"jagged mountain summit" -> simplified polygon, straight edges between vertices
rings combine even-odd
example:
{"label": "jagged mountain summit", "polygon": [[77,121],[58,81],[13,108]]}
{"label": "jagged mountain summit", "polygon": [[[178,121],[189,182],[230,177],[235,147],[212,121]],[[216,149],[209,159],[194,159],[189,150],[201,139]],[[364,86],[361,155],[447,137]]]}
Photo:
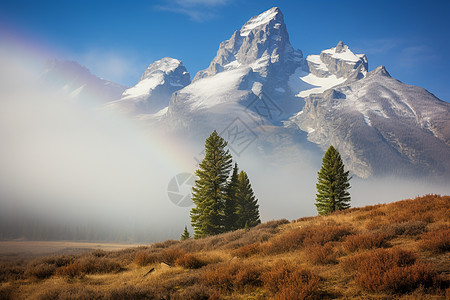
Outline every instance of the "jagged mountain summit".
{"label": "jagged mountain summit", "polygon": [[[198,72],[191,83],[187,80],[185,68],[168,58],[169,64],[174,66],[172,73],[165,73],[165,64],[160,61],[151,65],[138,84],[125,92],[120,100],[107,105],[139,115],[139,119],[158,127],[195,136],[206,136],[214,129],[224,133],[224,138],[229,139],[226,130],[232,128],[237,132],[242,132],[257,145],[258,151],[275,153],[281,148],[298,153],[282,154],[297,158],[303,155],[308,158],[313,151],[318,157],[331,143],[338,149],[347,167],[356,175],[363,178],[388,174],[446,176],[450,175],[450,104],[441,100],[422,88],[407,85],[391,77],[384,67],[379,67],[370,72],[366,55],[353,53],[349,46],[340,41],[335,47],[323,50],[320,54],[303,57],[302,51],[293,49],[281,9],[274,7],[252,18],[220,45],[216,55],[207,69]],[[160,87],[164,92],[164,97],[157,97]]]}
{"label": "jagged mountain summit", "polygon": [[47,61],[42,72],[40,79],[44,83],[53,87],[54,89],[62,91],[68,94],[70,98],[88,105],[96,105],[118,99],[126,88],[125,86],[106,80],[100,78],[94,75],[85,67],[73,61],[65,61],[54,59]]}
{"label": "jagged mountain summit", "polygon": [[286,75],[293,72],[296,68],[302,64],[303,53],[299,50],[294,50],[289,41],[289,37],[282,13],[280,9],[275,7],[259,15],[252,18],[243,25],[241,29],[234,32],[230,39],[221,43],[216,56],[207,69],[199,72],[195,76],[194,81],[225,71],[248,67],[250,67],[263,78],[270,78],[281,83],[284,83]]}
{"label": "jagged mountain summit", "polygon": [[306,59],[306,64],[307,68],[298,68],[289,80],[289,84],[292,91],[298,97],[304,98],[313,93],[320,93],[332,87],[345,82],[363,78],[367,74],[368,68],[368,62],[367,57],[363,54],[354,54],[341,40],[336,47],[322,51],[319,55],[309,55]]}
{"label": "jagged mountain summit", "polygon": [[108,107],[121,112],[129,114],[154,114],[167,107],[172,94],[176,91],[190,84],[190,75],[181,61],[170,57],[166,57],[149,65],[136,85],[124,91],[119,100],[109,103]]}

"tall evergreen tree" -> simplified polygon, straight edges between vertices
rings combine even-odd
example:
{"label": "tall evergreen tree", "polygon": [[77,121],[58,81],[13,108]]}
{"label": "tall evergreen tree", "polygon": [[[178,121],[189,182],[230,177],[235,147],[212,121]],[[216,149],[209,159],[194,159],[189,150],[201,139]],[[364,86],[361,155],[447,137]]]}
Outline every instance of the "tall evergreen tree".
{"label": "tall evergreen tree", "polygon": [[352,177],[349,177],[349,171],[345,171],[343,162],[339,153],[333,146],[330,146],[323,157],[322,166],[318,174],[318,182],[316,185],[317,191],[315,204],[319,214],[326,215],[335,211],[350,208],[350,195],[348,191],[350,187],[349,181]]}
{"label": "tall evergreen tree", "polygon": [[188,230],[187,231],[187,227],[186,225],[183,233],[184,234],[182,234],[180,239],[183,241],[184,240],[186,240],[190,238],[190,234]]}
{"label": "tall evergreen tree", "polygon": [[225,149],[227,142],[215,131],[205,140],[205,156],[195,173],[198,178],[195,182],[195,186],[192,188],[193,192],[192,199],[195,205],[190,214],[192,227],[194,228],[194,238],[198,238],[223,232],[223,217],[222,213],[226,196],[226,190],[227,180],[231,169],[232,161],[231,153]]}
{"label": "tall evergreen tree", "polygon": [[253,227],[261,223],[259,213],[259,206],[257,203],[258,200],[255,197],[248,177],[246,172],[241,171],[238,176],[238,185],[237,198],[236,196],[238,206],[237,210],[238,218],[237,224],[237,228],[248,228]]}
{"label": "tall evergreen tree", "polygon": [[239,186],[238,175],[238,167],[236,162],[230,179],[227,186],[225,202],[224,208],[223,221],[224,231],[229,231],[237,229],[237,225],[238,217],[237,210],[238,206],[236,198]]}

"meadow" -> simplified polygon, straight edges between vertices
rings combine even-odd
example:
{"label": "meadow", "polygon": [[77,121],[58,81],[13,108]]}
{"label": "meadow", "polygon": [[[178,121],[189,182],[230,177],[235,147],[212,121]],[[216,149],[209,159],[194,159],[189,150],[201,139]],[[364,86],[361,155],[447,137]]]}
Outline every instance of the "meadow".
{"label": "meadow", "polygon": [[450,196],[428,195],[418,198],[399,201],[394,203],[352,208],[324,216],[307,217],[292,221],[284,220],[268,221],[249,230],[244,229],[200,239],[189,239],[184,241],[170,240],[146,246],[133,247],[117,250],[99,249],[71,254],[48,255],[39,257],[25,256],[0,256],[0,299],[450,299]]}

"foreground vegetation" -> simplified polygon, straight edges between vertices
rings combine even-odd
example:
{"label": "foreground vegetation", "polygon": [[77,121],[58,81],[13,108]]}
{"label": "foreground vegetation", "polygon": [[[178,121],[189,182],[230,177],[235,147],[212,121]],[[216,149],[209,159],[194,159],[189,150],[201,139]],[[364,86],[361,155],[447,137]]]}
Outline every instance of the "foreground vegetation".
{"label": "foreground vegetation", "polygon": [[249,230],[244,229],[196,240],[175,241],[171,240],[149,246],[108,252],[99,250],[77,255],[52,256],[35,259],[3,260],[0,266],[0,299],[332,299],[337,298],[394,299],[445,299],[450,297],[450,196],[427,195],[419,198],[392,203],[338,211],[327,216],[309,217],[290,222],[286,220],[265,222]]}

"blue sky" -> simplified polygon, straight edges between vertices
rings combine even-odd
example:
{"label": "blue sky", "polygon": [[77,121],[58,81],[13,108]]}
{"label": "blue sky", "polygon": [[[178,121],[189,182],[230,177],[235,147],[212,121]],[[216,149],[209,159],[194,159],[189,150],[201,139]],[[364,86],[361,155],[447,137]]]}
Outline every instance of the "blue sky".
{"label": "blue sky", "polygon": [[166,56],[181,59],[193,77],[197,71],[206,68],[215,55],[220,42],[227,39],[250,18],[274,6],[281,7],[293,47],[302,50],[304,54],[319,54],[321,50],[335,46],[341,39],[356,53],[365,53],[368,57],[370,70],[384,64],[392,76],[406,83],[424,87],[443,100],[450,101],[450,1],[344,1],[284,1],[192,0],[122,1],[97,0],[93,1],[45,0],[41,1],[3,0],[0,4],[0,41],[15,41],[32,50],[37,49],[47,56],[78,61],[98,76],[127,85],[134,85],[149,63]]}

